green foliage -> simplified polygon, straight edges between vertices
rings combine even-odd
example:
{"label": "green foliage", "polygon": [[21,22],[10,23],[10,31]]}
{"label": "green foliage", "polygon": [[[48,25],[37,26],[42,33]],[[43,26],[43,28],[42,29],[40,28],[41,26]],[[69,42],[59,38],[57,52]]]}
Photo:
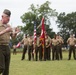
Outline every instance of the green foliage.
{"label": "green foliage", "polygon": [[68,38],[70,33],[76,33],[76,12],[68,13],[70,14],[65,14],[65,12],[61,13],[60,13],[57,18],[58,28],[60,28],[60,32],[62,36],[64,39],[64,40],[68,40],[66,39]]}
{"label": "green foliage", "polygon": [[[34,26],[34,20],[36,22],[37,28],[39,24],[40,25],[42,17],[44,16],[45,20],[45,22],[46,30],[50,33],[48,34],[52,34],[49,32],[52,32],[52,29],[50,27],[51,23],[50,22],[50,17],[53,16],[57,16],[57,13],[55,9],[53,10],[54,9],[50,8],[50,4],[52,4],[48,1],[45,2],[45,3],[40,6],[38,4],[35,8],[34,4],[31,4],[31,5],[28,12],[25,12],[21,17],[22,21],[25,25],[22,29],[24,33],[26,33],[33,34]],[[41,29],[37,29],[37,32],[41,31],[39,30]]]}
{"label": "green foliage", "polygon": [[15,43],[16,46],[23,38],[23,33],[19,33],[19,35],[15,38],[10,40],[10,42],[12,43],[12,47]]}

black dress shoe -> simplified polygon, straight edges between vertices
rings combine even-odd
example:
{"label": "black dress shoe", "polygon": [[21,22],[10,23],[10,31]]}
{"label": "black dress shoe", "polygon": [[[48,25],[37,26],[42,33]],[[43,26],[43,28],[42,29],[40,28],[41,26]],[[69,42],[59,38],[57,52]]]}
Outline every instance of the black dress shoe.
{"label": "black dress shoe", "polygon": [[69,58],[68,60],[70,60]]}
{"label": "black dress shoe", "polygon": [[20,59],[23,60],[25,59]]}

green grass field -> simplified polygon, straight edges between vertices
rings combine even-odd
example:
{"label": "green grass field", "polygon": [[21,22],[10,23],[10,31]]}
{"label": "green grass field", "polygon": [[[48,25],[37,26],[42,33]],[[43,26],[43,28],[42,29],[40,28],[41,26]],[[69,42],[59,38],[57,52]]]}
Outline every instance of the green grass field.
{"label": "green grass field", "polygon": [[66,51],[67,52],[63,52],[63,60],[56,61],[58,60],[52,61],[53,60],[49,61],[30,61],[26,60],[28,59],[26,56],[26,59],[22,61],[21,60],[22,53],[17,53],[17,55],[13,55],[11,52],[11,57],[10,70],[10,74],[8,75],[76,75],[76,60],[73,59],[73,54],[71,60],[67,60],[68,58],[68,52]]}

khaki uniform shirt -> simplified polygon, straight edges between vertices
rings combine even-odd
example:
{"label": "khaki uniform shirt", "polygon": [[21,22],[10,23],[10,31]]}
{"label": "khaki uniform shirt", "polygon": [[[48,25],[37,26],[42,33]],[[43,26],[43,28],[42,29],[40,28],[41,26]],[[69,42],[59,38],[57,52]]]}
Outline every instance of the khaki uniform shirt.
{"label": "khaki uniform shirt", "polygon": [[72,46],[73,45],[75,45],[76,43],[76,38],[68,38],[67,43]]}
{"label": "khaki uniform shirt", "polygon": [[42,44],[40,38],[41,37],[37,37],[37,45],[38,47]]}
{"label": "khaki uniform shirt", "polygon": [[58,44],[58,40],[53,38],[51,42],[52,42],[52,45],[56,46]]}
{"label": "khaki uniform shirt", "polygon": [[31,46],[33,45],[33,39],[29,38],[28,42],[30,47]]}
{"label": "khaki uniform shirt", "polygon": [[22,38],[24,39],[20,42],[23,43],[24,45],[28,45],[28,38]]}
{"label": "khaki uniform shirt", "polygon": [[45,44],[46,46],[50,45],[51,40],[49,36],[48,38],[45,39]]}
{"label": "khaki uniform shirt", "polygon": [[[10,32],[6,33],[0,36],[0,44],[3,45],[9,44],[10,38]],[[0,21],[0,31],[1,31],[7,28],[6,25],[2,24],[1,23]]]}
{"label": "khaki uniform shirt", "polygon": [[63,44],[63,40],[60,38],[58,39],[57,40],[57,44],[59,45]]}

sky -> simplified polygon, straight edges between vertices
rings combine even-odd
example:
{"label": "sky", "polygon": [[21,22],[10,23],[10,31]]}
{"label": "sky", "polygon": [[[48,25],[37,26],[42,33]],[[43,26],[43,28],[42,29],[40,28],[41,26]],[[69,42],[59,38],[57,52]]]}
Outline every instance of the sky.
{"label": "sky", "polygon": [[[0,15],[2,15],[3,10],[5,9],[9,9],[11,12],[12,13],[11,18],[9,23],[13,26],[11,27],[15,27],[19,25],[23,25],[24,27],[24,25],[21,20],[20,18],[24,13],[28,11],[28,7],[29,8],[31,4],[38,5],[36,4],[40,5],[46,2],[47,0],[0,0]],[[75,12],[76,10],[76,0],[48,0],[48,1],[52,2],[51,3],[50,7],[53,9],[57,9],[55,10],[59,13],[64,12],[67,14],[68,13]],[[57,27],[56,22],[55,24],[55,19],[51,19],[51,28],[53,28],[53,31],[58,32],[59,30]],[[1,16],[0,17],[1,20]]]}

